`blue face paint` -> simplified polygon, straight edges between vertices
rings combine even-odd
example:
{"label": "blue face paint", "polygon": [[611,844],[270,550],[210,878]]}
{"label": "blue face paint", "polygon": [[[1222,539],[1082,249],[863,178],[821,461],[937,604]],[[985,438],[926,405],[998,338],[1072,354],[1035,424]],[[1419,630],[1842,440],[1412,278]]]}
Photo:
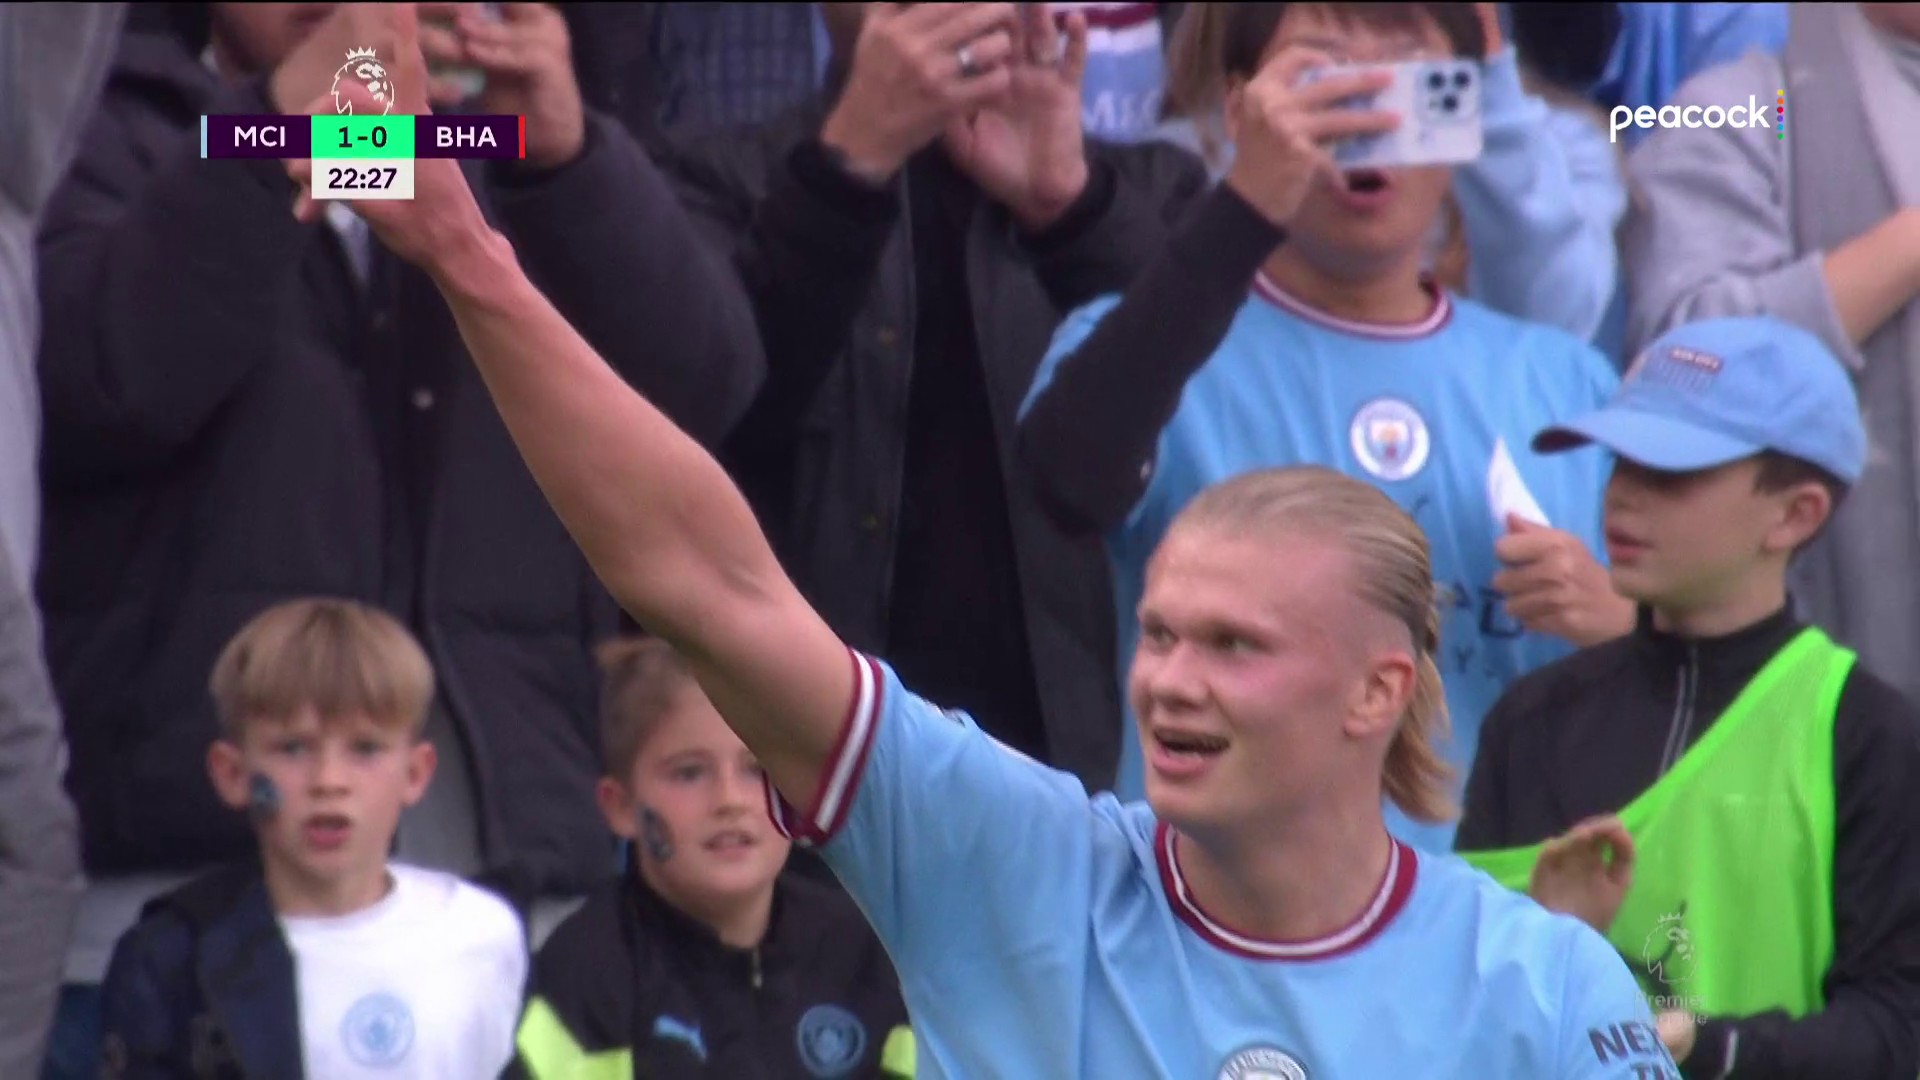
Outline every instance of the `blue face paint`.
{"label": "blue face paint", "polygon": [[670,831],[663,818],[649,807],[642,805],[639,810],[641,841],[648,855],[657,863],[664,863],[672,857],[674,850]]}
{"label": "blue face paint", "polygon": [[278,813],[281,803],[279,792],[274,782],[264,774],[255,773],[250,778],[249,784],[248,807],[251,816],[257,821],[263,822],[272,820]]}

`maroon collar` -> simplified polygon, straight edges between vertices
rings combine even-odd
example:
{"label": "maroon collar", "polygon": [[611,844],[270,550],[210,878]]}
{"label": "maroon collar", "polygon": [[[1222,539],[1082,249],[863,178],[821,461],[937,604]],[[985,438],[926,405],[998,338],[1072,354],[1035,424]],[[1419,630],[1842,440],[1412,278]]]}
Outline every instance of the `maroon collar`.
{"label": "maroon collar", "polygon": [[1379,323],[1341,318],[1317,308],[1282,288],[1262,270],[1255,277],[1253,291],[1257,296],[1288,314],[1329,329],[1354,336],[1378,340],[1403,341],[1426,337],[1438,332],[1450,321],[1453,306],[1448,293],[1429,282],[1423,284],[1432,299],[1432,306],[1426,315],[1412,323]]}
{"label": "maroon collar", "polygon": [[1232,930],[1203,910],[1192,896],[1179,866],[1175,831],[1161,821],[1156,830],[1155,851],[1165,893],[1175,913],[1195,932],[1215,947],[1248,959],[1306,962],[1330,959],[1356,950],[1379,935],[1405,907],[1415,884],[1418,859],[1413,849],[1394,839],[1385,874],[1370,903],[1354,921],[1332,933],[1305,941],[1278,941],[1259,938]]}

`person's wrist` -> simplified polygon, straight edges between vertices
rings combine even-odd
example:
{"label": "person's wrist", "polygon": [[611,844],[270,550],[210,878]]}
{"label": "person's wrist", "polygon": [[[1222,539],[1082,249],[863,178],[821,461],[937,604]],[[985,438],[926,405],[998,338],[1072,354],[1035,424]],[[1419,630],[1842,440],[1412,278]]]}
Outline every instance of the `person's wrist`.
{"label": "person's wrist", "polygon": [[1021,205],[1013,206],[1008,209],[1028,234],[1035,234],[1043,232],[1055,225],[1076,203],[1086,191],[1091,175],[1083,152],[1063,172],[1062,178],[1043,191],[1036,192]]}
{"label": "person's wrist", "polygon": [[1634,629],[1637,618],[1637,606],[1634,601],[1616,593],[1611,593],[1600,623],[1588,636],[1589,640],[1578,643],[1584,647],[1601,644],[1626,635]]}
{"label": "person's wrist", "polygon": [[1222,180],[1222,184],[1276,228],[1285,229],[1289,223],[1292,213],[1280,214],[1260,192],[1260,185],[1257,179],[1250,180],[1247,175],[1250,167],[1245,164],[1245,158],[1239,155]]}
{"label": "person's wrist", "polygon": [[473,298],[480,297],[491,284],[500,280],[502,266],[516,261],[511,244],[477,212],[456,225],[438,233],[432,246],[420,261],[427,274],[449,294]]}
{"label": "person's wrist", "polygon": [[558,170],[578,159],[584,153],[586,138],[583,124],[561,138],[544,140],[537,144],[529,141],[524,165],[528,171],[543,172]]}
{"label": "person's wrist", "polygon": [[868,135],[873,126],[850,120],[837,108],[829,117],[822,129],[820,137],[821,144],[835,164],[849,175],[870,186],[878,187],[886,184],[904,164],[905,157],[886,148],[881,141]]}

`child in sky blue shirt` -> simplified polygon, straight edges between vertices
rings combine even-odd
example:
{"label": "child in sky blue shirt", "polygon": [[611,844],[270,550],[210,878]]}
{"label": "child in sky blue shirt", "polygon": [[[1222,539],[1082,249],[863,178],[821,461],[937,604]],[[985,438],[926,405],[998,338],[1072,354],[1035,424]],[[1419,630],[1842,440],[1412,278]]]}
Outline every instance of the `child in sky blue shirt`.
{"label": "child in sky blue shirt", "polygon": [[[1445,169],[1397,169],[1345,174],[1316,188],[1284,230],[1239,192],[1263,182],[1243,143],[1233,171],[1124,297],[1102,299],[1070,315],[1041,365],[1021,421],[1020,450],[1050,505],[1066,525],[1102,532],[1112,565],[1122,669],[1140,640],[1130,615],[1140,598],[1147,560],[1184,504],[1208,485],[1260,467],[1311,462],[1375,484],[1411,515],[1429,537],[1443,615],[1440,656],[1453,732],[1444,754],[1462,779],[1474,756],[1480,719],[1511,679],[1570,652],[1575,641],[1608,639],[1631,627],[1632,605],[1615,594],[1592,552],[1600,549],[1600,497],[1608,475],[1606,459],[1554,459],[1530,451],[1533,430],[1602,405],[1618,380],[1598,352],[1565,332],[1512,319],[1446,293],[1420,278],[1421,244],[1447,186]],[[1311,23],[1290,11],[1275,27],[1255,24],[1254,7],[1226,9],[1229,47],[1258,57],[1268,40],[1326,43],[1346,34],[1349,55],[1381,58],[1395,47],[1393,27]],[[1396,807],[1389,814],[1396,835],[1429,851],[1449,850],[1453,828],[1445,821],[1416,821]],[[1115,794],[1138,798],[1143,783],[1141,744],[1129,723]],[[1472,13],[1434,4],[1463,36],[1476,31]],[[1455,46],[1435,23],[1433,47]]]}

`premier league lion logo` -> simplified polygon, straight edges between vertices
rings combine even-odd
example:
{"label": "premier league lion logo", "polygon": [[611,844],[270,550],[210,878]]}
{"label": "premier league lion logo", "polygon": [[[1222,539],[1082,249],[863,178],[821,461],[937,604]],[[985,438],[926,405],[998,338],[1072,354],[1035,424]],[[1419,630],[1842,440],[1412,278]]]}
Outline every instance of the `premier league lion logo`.
{"label": "premier league lion logo", "polygon": [[337,115],[351,115],[355,113],[354,101],[342,94],[343,83],[357,83],[363,87],[379,107],[380,115],[392,113],[396,93],[386,69],[372,49],[351,49],[346,53],[347,61],[335,73],[330,91]]}

